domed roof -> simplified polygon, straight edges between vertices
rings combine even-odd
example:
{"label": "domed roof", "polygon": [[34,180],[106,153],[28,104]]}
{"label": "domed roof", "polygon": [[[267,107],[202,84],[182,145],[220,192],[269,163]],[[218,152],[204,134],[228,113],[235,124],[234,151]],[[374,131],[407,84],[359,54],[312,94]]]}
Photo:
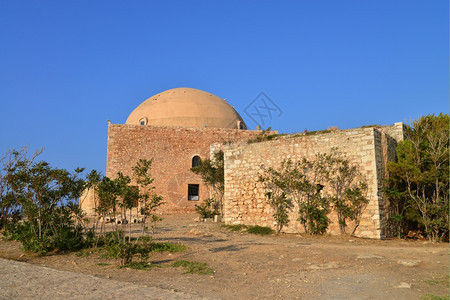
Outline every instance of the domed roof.
{"label": "domed roof", "polygon": [[190,88],[175,88],[160,93],[149,98],[139,105],[128,117],[126,124],[156,125],[165,126],[198,127],[218,128],[243,129],[248,129],[239,114],[224,100],[210,93],[201,90]]}

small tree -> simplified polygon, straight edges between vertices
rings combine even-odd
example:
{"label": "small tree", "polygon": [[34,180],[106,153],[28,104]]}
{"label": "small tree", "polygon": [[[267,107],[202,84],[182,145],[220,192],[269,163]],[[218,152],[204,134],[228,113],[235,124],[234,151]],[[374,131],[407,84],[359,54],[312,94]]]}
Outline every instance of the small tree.
{"label": "small tree", "polygon": [[23,195],[20,191],[21,182],[17,181],[18,177],[18,174],[22,174],[26,170],[32,165],[36,157],[42,153],[42,149],[35,151],[35,153],[29,157],[28,154],[28,147],[24,147],[19,150],[10,150],[6,152],[6,154],[0,157],[0,229],[6,226],[9,219],[16,221],[20,216],[20,204],[23,200]]}
{"label": "small tree", "polygon": [[[289,201],[294,201],[297,205],[299,216],[298,220],[303,226],[306,233],[317,234],[322,234],[326,231],[329,221],[327,215],[329,211],[329,205],[327,199],[323,197],[321,191],[323,187],[321,184],[322,176],[321,177],[323,164],[322,159],[323,155],[318,155],[315,161],[309,161],[304,158],[298,162],[294,162],[291,160],[286,160],[282,162],[281,167],[277,170],[269,169],[265,172],[269,176],[262,177],[262,181],[269,181],[269,186],[274,186],[280,191],[276,193],[280,198],[279,200],[282,204],[284,198]],[[286,208],[281,215],[288,214]]]}
{"label": "small tree", "polygon": [[[390,212],[395,211],[395,205],[402,207],[402,219],[408,222],[410,226],[414,224],[424,230],[430,240],[448,239],[449,216],[449,115],[442,113],[438,116],[430,115],[422,117],[412,122],[411,127],[406,130],[407,139],[398,143],[397,151],[398,161],[389,163],[388,167],[389,177],[387,184],[387,188],[390,205]],[[402,197],[395,198],[398,194]]]}
{"label": "small tree", "polygon": [[152,226],[163,219],[155,214],[156,210],[165,203],[162,196],[155,193],[155,188],[152,184],[154,180],[150,173],[153,161],[153,159],[148,160],[146,159],[140,159],[133,168],[134,177],[138,185],[139,193],[140,209],[143,216],[142,229],[142,234],[146,233],[145,232],[145,225],[148,217],[152,224]]}
{"label": "small tree", "polygon": [[[101,231],[103,231],[106,238],[106,223],[105,225],[107,214],[112,221],[115,217],[115,213],[118,202],[118,196],[119,192],[118,190],[117,181],[111,180],[109,177],[105,176],[97,186],[98,192],[98,196],[99,200],[97,208],[97,212],[101,215],[102,219]],[[114,230],[116,225],[112,225]]]}
{"label": "small tree", "polygon": [[361,218],[364,210],[369,202],[368,198],[366,197],[367,189],[367,184],[363,181],[358,183],[352,188],[346,190],[345,197],[349,206],[349,211],[348,215],[351,220],[355,223],[354,227],[351,233],[353,236],[355,232],[358,227],[359,227]]}
{"label": "small tree", "polygon": [[[92,170],[86,177],[86,190],[92,189],[93,194],[94,206],[94,212],[96,213],[96,217],[94,218],[94,222],[93,226],[94,230],[97,228],[97,224],[99,217],[97,208],[98,206],[98,187],[103,177],[101,173],[95,170]],[[81,200],[79,201],[85,201],[83,200],[85,199]]]}
{"label": "small tree", "polygon": [[317,154],[315,161],[310,161],[304,158],[295,164],[295,165],[289,162],[287,165],[292,165],[287,169],[288,179],[288,185],[290,193],[298,205],[299,217],[298,221],[299,221],[304,225],[305,232],[315,234],[322,234],[326,232],[329,222],[327,215],[329,212],[329,204],[328,199],[322,196],[323,183],[323,173],[324,161],[323,163],[324,155],[322,154]]}
{"label": "small tree", "polygon": [[292,200],[286,196],[287,185],[287,181],[284,173],[279,171],[272,168],[268,168],[270,169],[265,170],[265,174],[259,177],[259,181],[265,185],[267,190],[266,194],[267,198],[267,203],[271,206],[274,211],[273,215],[274,221],[275,219],[277,233],[280,233],[284,226],[286,226],[289,222],[289,210],[292,205]]}
{"label": "small tree", "polygon": [[357,179],[362,177],[355,165],[351,165],[350,163],[343,154],[338,152],[337,148],[333,148],[330,154],[324,155],[324,159],[325,167],[322,169],[324,177],[328,185],[331,190],[331,194],[329,198],[338,217],[339,226],[341,234],[346,234],[347,219],[356,220],[356,225],[352,233],[353,234],[359,225],[359,221],[363,211],[369,201],[364,195],[367,187],[364,181],[358,182]]}
{"label": "small tree", "polygon": [[[139,191],[133,187],[129,185],[131,181],[130,177],[124,175],[120,171],[116,180],[118,189],[118,193],[121,200],[119,205],[121,206],[122,210],[122,215],[126,217],[127,209],[129,212],[129,231],[128,242],[132,241],[131,240],[131,230],[132,208],[137,207],[139,196]],[[125,224],[124,220],[122,220],[122,228],[124,228]],[[125,243],[125,235],[123,235],[123,239]]]}
{"label": "small tree", "polygon": [[191,171],[201,176],[202,180],[208,187],[212,195],[215,202],[213,206],[213,210],[218,210],[222,216],[223,214],[223,205],[224,183],[224,154],[222,150],[219,150],[213,153],[213,159],[206,158],[206,159],[200,161],[198,166],[192,167]]}
{"label": "small tree", "polygon": [[78,207],[79,196],[84,188],[84,180],[78,178],[83,169],[76,169],[74,173],[70,173],[66,170],[53,168],[46,162],[32,163],[27,158],[23,157],[17,161],[16,166],[8,172],[7,181],[10,188],[10,193],[14,195],[18,209],[24,218],[23,222],[14,222],[8,225],[5,233],[21,241],[26,250],[41,253],[54,249],[64,251],[78,249],[83,246],[84,240],[82,235],[83,231],[81,225],[76,225],[74,221],[82,215]]}

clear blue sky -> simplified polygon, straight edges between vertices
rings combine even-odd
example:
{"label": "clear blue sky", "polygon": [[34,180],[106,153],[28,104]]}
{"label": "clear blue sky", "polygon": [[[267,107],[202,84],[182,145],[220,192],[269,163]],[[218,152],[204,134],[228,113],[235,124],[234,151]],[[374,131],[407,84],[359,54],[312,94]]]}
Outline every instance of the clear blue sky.
{"label": "clear blue sky", "polygon": [[31,149],[46,147],[41,157],[56,167],[72,170],[78,166],[105,171],[106,158],[107,120],[122,124],[134,108],[152,95],[174,87],[191,87],[204,90],[226,99],[239,112],[252,130],[257,126],[243,111],[261,91],[265,92],[282,111],[282,115],[273,117],[266,125],[285,133],[325,129],[332,125],[344,129],[370,124],[392,124],[399,121],[407,122],[422,115],[441,112],[449,113],[448,43],[449,13],[448,1],[343,0],[239,1],[142,1],[59,0],[47,1],[0,0],[0,153],[29,144]]}

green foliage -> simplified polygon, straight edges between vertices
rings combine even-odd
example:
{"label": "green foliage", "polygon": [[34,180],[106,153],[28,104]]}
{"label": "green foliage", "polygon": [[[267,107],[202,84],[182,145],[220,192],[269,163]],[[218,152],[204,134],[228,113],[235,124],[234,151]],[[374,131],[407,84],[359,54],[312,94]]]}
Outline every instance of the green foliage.
{"label": "green foliage", "polygon": [[410,229],[422,229],[430,240],[447,240],[449,224],[449,193],[449,115],[442,113],[438,116],[430,115],[422,117],[412,122],[411,127],[406,130],[407,139],[398,143],[397,151],[398,162],[392,162],[388,164],[389,177],[386,183],[385,193],[389,201],[388,211],[389,215],[403,215],[401,223],[391,218],[391,226],[396,231],[405,233]]}
{"label": "green foliage", "polygon": [[[216,211],[223,215],[223,204],[224,182],[224,154],[222,150],[219,150],[213,153],[213,159],[206,158],[202,160],[200,160],[199,165],[191,168],[192,172],[201,176],[203,182],[207,185],[215,200],[212,204],[214,204],[213,209],[209,209],[205,210],[201,207],[197,209],[197,204],[196,209],[201,215],[204,211],[206,213]],[[201,217],[208,218],[203,216]],[[202,205],[206,203],[204,202]]]}
{"label": "green foliage", "polygon": [[76,256],[79,257],[87,257],[93,254],[96,250],[91,248],[85,248],[83,249],[82,249],[75,253]]}
{"label": "green foliage", "polygon": [[431,294],[427,294],[423,296],[422,295],[421,300],[450,300],[450,296],[446,295],[448,296],[443,296],[443,297]]}
{"label": "green foliage", "polygon": [[320,130],[318,131],[305,131],[305,135],[308,136],[316,135],[318,134],[329,133],[332,131],[328,130]]}
{"label": "green foliage", "polygon": [[170,253],[179,252],[183,252],[187,250],[187,246],[186,246],[182,244],[175,244],[163,242],[154,242],[150,244],[150,251],[153,252],[172,252]]}
{"label": "green foliage", "polygon": [[306,229],[305,232],[313,234],[323,234],[326,232],[329,222],[327,215],[328,211],[328,203],[326,198],[320,197],[311,198],[316,201],[306,202],[301,202],[299,208],[299,212],[300,216],[298,220],[303,224]]}
{"label": "green foliage", "polygon": [[422,281],[430,285],[446,285],[448,284],[450,279],[450,275],[446,274],[446,275],[433,277],[432,279],[424,280]]}
{"label": "green foliage", "polygon": [[268,235],[273,233],[274,231],[272,228],[264,226],[254,225],[255,226],[249,225],[238,224],[234,225],[221,225],[226,229],[235,232],[245,230],[249,233],[251,234],[264,235]]}
{"label": "green foliage", "polygon": [[[101,257],[107,259],[113,259],[120,260],[120,264],[122,266],[131,264],[134,257],[138,256],[142,262],[147,260],[151,252],[183,252],[187,250],[187,246],[180,244],[175,244],[163,242],[151,242],[151,237],[149,236],[140,237],[139,239],[134,238],[132,239],[126,239],[120,229],[112,232],[108,232],[105,236],[100,236],[97,242],[100,248],[99,249],[102,253]],[[129,242],[126,240],[131,240],[134,242]],[[90,250],[91,252],[98,250]]]}
{"label": "green foliage", "polygon": [[[305,158],[297,162],[290,160],[283,161],[279,169],[270,168],[265,170],[265,174],[260,177],[260,182],[263,182],[268,190],[268,202],[274,209],[274,218],[277,224],[277,232],[281,231],[282,227],[288,223],[288,213],[292,202],[296,202],[299,216],[298,220],[303,225],[305,232],[313,234],[325,234],[329,224],[330,201],[337,213],[341,233],[345,233],[347,219],[353,220],[355,224],[352,235],[358,227],[362,213],[369,201],[366,197],[367,185],[358,172],[356,166],[352,166],[344,156],[333,149],[330,154],[317,154],[315,160],[310,161]],[[323,189],[327,185],[329,195],[323,195]],[[360,182],[356,181],[358,177]]]}
{"label": "green foliage", "polygon": [[147,236],[141,236],[139,237],[139,241],[146,242],[150,242],[152,241],[152,237],[149,235],[145,235]]}
{"label": "green foliage", "polygon": [[97,186],[99,201],[97,208],[98,213],[103,216],[103,221],[106,215],[115,216],[116,208],[117,210],[119,189],[117,182],[105,176]]}
{"label": "green foliage", "polygon": [[317,154],[315,161],[310,161],[304,158],[295,164],[290,160],[283,162],[282,166],[286,175],[288,191],[290,195],[298,205],[299,221],[301,222],[306,232],[313,234],[321,234],[325,233],[329,223],[327,215],[329,211],[329,204],[328,199],[322,196],[323,182],[324,154]]}
{"label": "green foliage", "polygon": [[288,216],[288,212],[292,204],[291,200],[287,198],[284,192],[272,194],[270,191],[269,193],[267,201],[274,209],[273,217],[276,223],[276,227],[277,233],[280,233],[283,227],[287,225],[289,222]]}
{"label": "green foliage", "polygon": [[134,177],[138,185],[139,193],[139,205],[141,214],[144,216],[141,225],[142,234],[144,234],[146,230],[146,222],[148,218],[151,223],[153,228],[155,227],[157,222],[161,222],[162,218],[156,215],[156,211],[161,205],[165,204],[162,196],[155,193],[155,187],[151,184],[153,184],[154,179],[151,175],[151,170],[153,159],[148,160],[146,159],[140,159],[133,168]]}
{"label": "green foliage", "polygon": [[[13,239],[19,240],[23,245],[25,250],[43,254],[53,250],[62,251],[71,251],[80,249],[85,246],[85,240],[83,236],[83,228],[75,222],[84,216],[78,205],[80,195],[85,186],[84,180],[78,177],[84,169],[76,169],[72,174],[63,169],[52,168],[47,162],[34,163],[34,158],[41,152],[37,152],[31,158],[27,157],[26,148],[18,151],[14,150],[7,156],[2,158],[3,167],[0,173],[0,206],[5,214],[6,220],[12,220],[7,224],[5,220],[2,224],[6,225],[4,234]],[[11,207],[25,220],[19,222],[19,218],[11,218]]]}
{"label": "green foliage", "polygon": [[121,259],[120,264],[122,265],[126,265],[131,263],[134,256],[139,255],[142,261],[148,259],[150,250],[148,246],[139,244],[120,241],[121,242],[111,244],[105,246],[105,252],[103,257],[108,258],[116,259]]}
{"label": "green foliage", "polygon": [[212,218],[216,215],[220,215],[216,208],[216,201],[212,198],[208,198],[210,199],[206,199],[199,205],[196,204],[195,207],[196,212],[199,213],[202,218]]}
{"label": "green foliage", "polygon": [[189,274],[208,275],[213,275],[213,270],[209,267],[207,263],[198,262],[194,261],[179,260],[171,264],[172,267],[183,267],[186,271],[182,274]]}
{"label": "green foliage", "polygon": [[293,201],[297,203],[299,215],[299,221],[303,224],[305,231],[314,234],[321,234],[325,232],[328,225],[328,203],[326,199],[322,197],[321,192],[322,186],[320,185],[321,163],[319,159],[313,162],[304,159],[296,163],[290,160],[285,160],[277,170],[272,168],[267,169],[264,176],[260,176],[260,181],[264,183],[269,190],[268,194],[268,202],[275,209],[274,218],[277,224],[277,232],[280,232],[282,227],[288,223],[288,213]]}
{"label": "green foliage", "polygon": [[288,180],[285,174],[283,169],[277,170],[270,168],[266,170],[264,174],[259,177],[259,181],[263,183],[267,190],[266,194],[267,198],[266,200],[268,204],[272,207],[273,211],[273,217],[275,221],[277,233],[280,233],[284,226],[288,225],[289,219],[288,217],[290,208],[292,207],[292,203],[291,199],[286,196]]}
{"label": "green foliage", "polygon": [[273,233],[274,232],[272,228],[264,226],[261,226],[256,225],[252,226],[246,226],[247,230],[247,232],[251,234],[264,235],[268,235]]}
{"label": "green foliage", "polygon": [[340,231],[342,234],[346,234],[347,220],[348,219],[355,221],[355,226],[352,232],[353,235],[359,225],[362,213],[369,201],[366,197],[367,189],[367,185],[355,165],[351,165],[350,163],[343,154],[338,152],[336,148],[333,148],[330,154],[323,155],[324,168],[322,169],[324,178],[332,192],[329,199],[334,209],[337,213]]}
{"label": "green foliage", "polygon": [[271,127],[261,131],[258,135],[253,138],[249,139],[247,142],[248,144],[261,142],[269,140],[272,140],[278,136],[278,134],[271,134]]}
{"label": "green foliage", "polygon": [[50,238],[45,234],[40,238],[36,235],[36,228],[30,222],[26,221],[22,223],[8,224],[3,234],[7,239],[12,240],[16,240],[21,242],[24,250],[28,252],[33,252],[42,255],[53,249],[50,246],[51,242]]}
{"label": "green foliage", "polygon": [[118,267],[121,269],[124,268],[128,268],[138,270],[147,270],[157,266],[155,266],[149,263],[145,262],[132,262]]}

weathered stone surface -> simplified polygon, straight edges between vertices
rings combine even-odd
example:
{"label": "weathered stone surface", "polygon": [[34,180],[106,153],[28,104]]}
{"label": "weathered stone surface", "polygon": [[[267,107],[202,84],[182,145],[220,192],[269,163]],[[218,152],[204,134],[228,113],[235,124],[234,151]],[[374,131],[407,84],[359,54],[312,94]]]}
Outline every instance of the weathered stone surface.
{"label": "weathered stone surface", "polygon": [[[120,124],[109,124],[108,129],[107,158],[106,175],[112,178],[116,177],[119,171],[132,177],[132,168],[139,159],[153,159],[151,174],[154,178],[155,192],[163,196],[166,203],[159,211],[167,213],[194,212],[194,205],[209,197],[209,192],[199,176],[190,171],[193,156],[198,156],[202,159],[210,157],[210,145],[215,143],[219,144],[246,141],[261,132],[256,131],[219,128],[198,128]],[[199,184],[199,201],[188,200],[188,184]],[[94,205],[91,191],[83,201],[82,207],[92,216]]]}
{"label": "weathered stone surface", "polygon": [[[329,153],[332,148],[338,148],[352,164],[358,166],[360,172],[367,182],[369,203],[365,210],[356,233],[357,236],[372,238],[382,238],[386,235],[385,228],[385,216],[383,216],[383,201],[382,185],[386,172],[386,165],[388,161],[395,159],[395,148],[398,140],[403,139],[403,123],[397,123],[392,126],[382,126],[335,131],[313,135],[289,135],[279,139],[251,144],[243,143],[223,147],[225,154],[225,220],[226,224],[242,224],[268,226],[273,227],[272,208],[267,204],[264,186],[257,180],[268,167],[279,168],[283,160],[290,159],[297,161],[303,158],[313,160],[317,153]],[[284,232],[303,232],[302,226],[296,221],[298,217],[296,203],[290,212],[289,224],[284,228]],[[339,234],[339,228],[337,218],[332,212],[330,219],[329,234]],[[390,137],[388,133],[394,134],[396,138]],[[348,229],[352,228],[353,224],[349,223]]]}

